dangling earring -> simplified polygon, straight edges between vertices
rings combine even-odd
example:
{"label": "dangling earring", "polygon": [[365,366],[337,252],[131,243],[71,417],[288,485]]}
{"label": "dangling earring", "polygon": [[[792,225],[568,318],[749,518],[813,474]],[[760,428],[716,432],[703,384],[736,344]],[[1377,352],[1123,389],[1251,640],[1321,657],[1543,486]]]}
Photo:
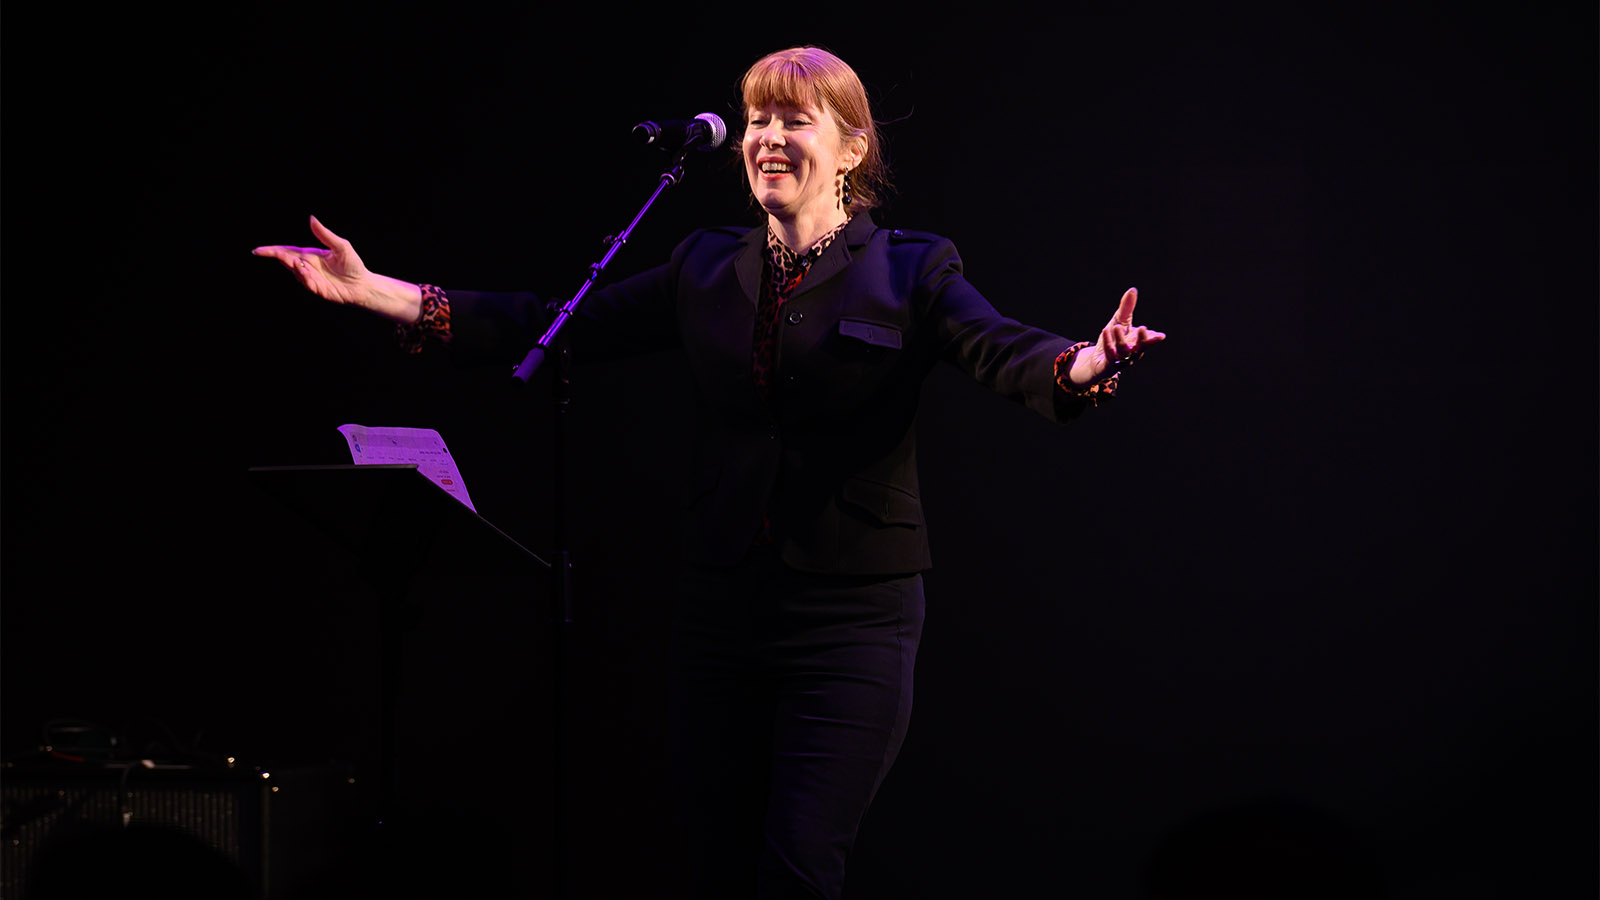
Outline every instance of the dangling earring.
{"label": "dangling earring", "polygon": [[843,208],[848,209],[853,200],[850,180],[851,170],[846,170],[843,177],[841,198]]}

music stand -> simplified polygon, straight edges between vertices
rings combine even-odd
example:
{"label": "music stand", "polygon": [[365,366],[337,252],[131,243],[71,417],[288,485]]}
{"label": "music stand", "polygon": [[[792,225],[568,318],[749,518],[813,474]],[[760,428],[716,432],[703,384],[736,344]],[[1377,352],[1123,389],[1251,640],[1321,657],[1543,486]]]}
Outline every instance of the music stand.
{"label": "music stand", "polygon": [[378,598],[380,614],[380,821],[394,812],[397,795],[396,745],[398,736],[397,696],[402,664],[401,635],[406,625],[403,602],[413,580],[424,575],[495,575],[512,576],[548,574],[550,565],[421,474],[414,464],[256,466],[247,470],[253,482],[354,556]]}

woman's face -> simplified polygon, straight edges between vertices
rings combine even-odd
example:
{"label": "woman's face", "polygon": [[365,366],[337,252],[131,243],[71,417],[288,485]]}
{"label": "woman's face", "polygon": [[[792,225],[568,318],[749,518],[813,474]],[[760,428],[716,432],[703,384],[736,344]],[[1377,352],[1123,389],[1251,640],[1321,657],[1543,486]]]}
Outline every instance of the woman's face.
{"label": "woman's face", "polygon": [[742,151],[753,196],[770,215],[784,220],[799,217],[824,218],[842,215],[839,198],[839,175],[859,162],[859,152],[853,147],[841,147],[841,133],[832,114],[825,109],[772,104],[748,110]]}

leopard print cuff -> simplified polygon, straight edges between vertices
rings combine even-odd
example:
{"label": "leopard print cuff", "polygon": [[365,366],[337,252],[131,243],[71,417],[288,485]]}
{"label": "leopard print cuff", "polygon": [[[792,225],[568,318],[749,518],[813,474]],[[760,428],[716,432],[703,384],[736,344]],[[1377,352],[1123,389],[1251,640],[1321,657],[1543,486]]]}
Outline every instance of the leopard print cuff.
{"label": "leopard print cuff", "polygon": [[422,295],[421,314],[417,322],[412,324],[396,323],[396,340],[405,352],[415,354],[422,352],[425,343],[431,340],[441,344],[449,344],[451,336],[450,306],[448,295],[439,287],[425,284],[420,286]]}
{"label": "leopard print cuff", "polygon": [[1057,387],[1068,396],[1087,401],[1091,407],[1096,406],[1115,397],[1119,384],[1120,372],[1093,384],[1081,387],[1073,384],[1070,378],[1070,372],[1075,356],[1080,350],[1093,346],[1092,342],[1083,341],[1073,345],[1059,355],[1055,362],[1054,369]]}

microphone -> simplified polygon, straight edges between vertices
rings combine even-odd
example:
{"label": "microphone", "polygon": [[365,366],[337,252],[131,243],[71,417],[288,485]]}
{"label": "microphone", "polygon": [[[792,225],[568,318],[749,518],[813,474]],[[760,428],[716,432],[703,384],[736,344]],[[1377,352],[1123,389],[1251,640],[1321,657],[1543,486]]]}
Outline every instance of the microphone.
{"label": "microphone", "polygon": [[693,146],[702,151],[708,151],[721,146],[727,136],[727,128],[722,119],[713,113],[702,113],[690,120],[654,121],[641,122],[633,128],[633,137],[641,143],[648,145],[674,145],[684,149]]}

